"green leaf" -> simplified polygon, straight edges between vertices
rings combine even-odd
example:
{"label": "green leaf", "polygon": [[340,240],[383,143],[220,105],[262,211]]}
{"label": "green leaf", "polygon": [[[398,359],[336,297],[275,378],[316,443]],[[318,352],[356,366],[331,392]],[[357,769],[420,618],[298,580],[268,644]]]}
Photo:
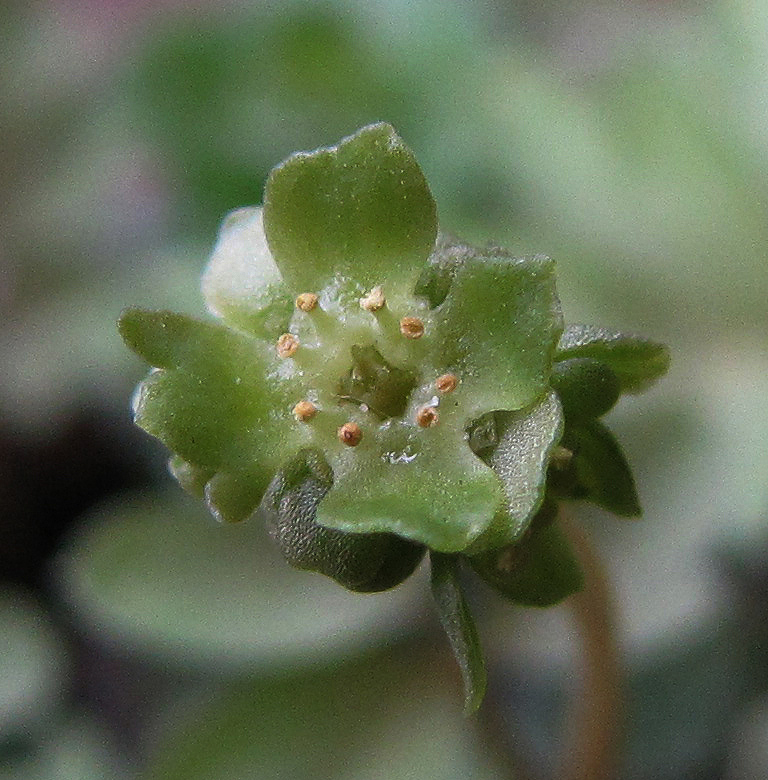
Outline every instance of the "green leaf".
{"label": "green leaf", "polygon": [[202,291],[210,311],[229,323],[254,335],[273,340],[286,331],[294,308],[294,303],[284,284],[270,252],[264,232],[261,208],[242,208],[230,213],[223,221],[215,247],[202,279]]}
{"label": "green leaf", "polygon": [[368,600],[348,592],[329,579],[297,571],[286,564],[260,522],[219,525],[211,520],[203,504],[176,490],[121,496],[96,509],[72,530],[56,563],[57,583],[61,597],[74,612],[86,632],[166,670],[203,672],[240,678],[255,675],[259,677],[344,658],[389,641],[411,630],[421,602],[411,583]]}
{"label": "green leaf", "polygon": [[[141,777],[145,780],[350,780],[460,780],[500,780],[507,776],[489,756],[486,745],[467,726],[453,692],[443,682],[443,669],[435,669],[433,653],[418,652],[422,645],[401,647],[391,645],[340,664],[336,657],[327,656],[325,666],[300,674],[252,674],[229,682],[208,706],[186,708],[156,746]],[[374,599],[353,598],[371,608],[384,597]]]}
{"label": "green leaf", "polygon": [[24,743],[33,743],[39,736],[48,735],[54,717],[59,715],[67,685],[68,660],[65,653],[65,646],[54,622],[30,592],[4,582],[0,587],[0,624],[3,628],[0,637],[0,766],[4,770],[7,766],[3,749],[9,749],[17,739]]}
{"label": "green leaf", "polygon": [[470,565],[484,581],[513,602],[526,606],[545,607],[555,604],[583,587],[583,576],[574,554],[566,537],[555,520],[546,518],[542,523],[536,518],[531,528],[524,538],[517,543],[468,558]]}
{"label": "green leaf", "polygon": [[270,248],[285,281],[294,292],[318,291],[335,281],[344,285],[352,281],[357,295],[377,285],[385,285],[388,294],[394,287],[403,292],[411,290],[435,242],[437,222],[435,205],[425,179],[412,153],[388,124],[379,123],[366,127],[332,147],[294,155],[271,172],[265,189],[264,222]]}
{"label": "green leaf", "polygon": [[592,358],[608,365],[619,378],[622,392],[634,393],[642,391],[667,372],[670,361],[669,349],[664,345],[647,339],[640,336],[615,332],[595,326],[581,325],[569,325],[561,337],[555,360],[560,361],[570,358]]}
{"label": "green leaf", "polygon": [[465,442],[463,432],[441,429],[440,425],[426,430],[402,424],[383,432],[381,439],[364,438],[359,446],[328,454],[334,473],[334,484],[318,506],[317,521],[323,526],[353,533],[392,533],[442,552],[457,552],[465,549],[487,529],[504,500],[501,483],[492,470],[471,452]]}
{"label": "green leaf", "polygon": [[547,468],[551,453],[561,436],[563,428],[563,417],[560,404],[555,393],[551,391],[530,409],[519,412],[497,412],[492,414],[497,442],[483,458],[501,480],[506,498],[505,505],[497,514],[491,527],[472,545],[472,550],[491,549],[503,546],[519,539],[538,510],[544,498]]}
{"label": "green leaf", "polygon": [[460,585],[458,567],[458,557],[454,555],[446,555],[432,551],[430,555],[431,565],[431,588],[440,621],[447,635],[460,669],[464,685],[465,699],[465,710],[468,714],[476,712],[480,705],[484,696],[486,687],[486,672],[483,654],[474,622]]}
{"label": "green leaf", "polygon": [[621,392],[621,384],[617,375],[608,365],[592,358],[579,357],[562,360],[554,364],[550,381],[552,386],[559,396],[565,416],[567,420],[589,419],[604,415],[616,404]]}
{"label": "green leaf", "polygon": [[361,592],[375,592],[395,587],[412,573],[424,555],[424,547],[391,534],[350,534],[320,526],[315,519],[317,505],[332,485],[332,473],[321,454],[306,449],[279,471],[268,488],[259,508],[259,514],[287,561],[297,568],[318,572],[331,577],[350,590]]}
{"label": "green leaf", "polygon": [[572,451],[573,456],[568,469],[577,482],[575,497],[586,498],[601,507],[621,516],[633,517],[642,514],[633,476],[627,461],[614,436],[605,426],[596,420],[581,422],[577,425],[567,426],[562,441],[563,446]]}
{"label": "green leaf", "polygon": [[220,520],[237,521],[246,518],[256,507],[287,449],[298,449],[307,434],[290,414],[294,400],[275,375],[268,376],[277,358],[266,344],[220,326],[173,313],[130,310],[123,314],[119,324],[121,334],[131,348],[160,370],[152,372],[138,388],[134,403],[137,424],[167,445],[181,459],[173,462],[177,468],[185,461],[182,475],[188,488],[199,491],[200,478],[209,474],[205,495],[211,509]]}
{"label": "green leaf", "polygon": [[485,412],[497,410],[517,410],[529,406],[546,391],[555,347],[562,329],[562,318],[556,293],[553,262],[545,257],[514,258],[500,249],[466,256],[457,270],[445,301],[435,310],[434,354],[439,355],[443,369],[457,375],[461,383],[454,396],[462,405],[467,421],[477,418]]}

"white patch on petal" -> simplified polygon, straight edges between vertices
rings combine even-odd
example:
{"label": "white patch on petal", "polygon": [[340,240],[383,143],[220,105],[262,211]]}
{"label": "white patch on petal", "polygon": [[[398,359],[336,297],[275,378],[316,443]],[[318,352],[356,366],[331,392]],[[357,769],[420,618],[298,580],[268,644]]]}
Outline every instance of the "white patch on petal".
{"label": "white patch on petal", "polygon": [[261,206],[236,209],[224,219],[211,258],[202,278],[202,290],[209,311],[218,316],[226,318],[235,312],[242,318],[256,316],[270,305],[282,284],[282,279],[269,249],[263,227]]}

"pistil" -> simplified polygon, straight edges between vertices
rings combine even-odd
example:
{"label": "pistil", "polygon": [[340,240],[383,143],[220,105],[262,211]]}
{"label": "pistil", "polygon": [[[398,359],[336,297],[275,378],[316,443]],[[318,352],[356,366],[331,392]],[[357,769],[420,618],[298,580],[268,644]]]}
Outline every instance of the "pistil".
{"label": "pistil", "polygon": [[386,304],[386,299],[383,293],[383,288],[380,286],[376,286],[371,289],[369,293],[359,301],[361,308],[373,313],[382,309]]}

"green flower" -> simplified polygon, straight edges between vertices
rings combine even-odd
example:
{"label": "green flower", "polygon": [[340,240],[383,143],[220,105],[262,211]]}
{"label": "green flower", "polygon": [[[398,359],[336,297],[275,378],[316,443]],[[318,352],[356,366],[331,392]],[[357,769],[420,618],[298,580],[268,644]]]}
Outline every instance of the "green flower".
{"label": "green flower", "polygon": [[[205,322],[174,313],[128,310],[119,325],[127,344],[155,368],[137,390],[134,406],[137,423],[172,449],[171,470],[185,489],[204,497],[215,517],[230,522],[260,515],[291,564],[330,575],[352,590],[375,591],[395,586],[412,572],[428,548],[432,552],[433,588],[456,652],[465,660],[473,707],[481,694],[472,652],[474,631],[455,576],[460,555],[494,588],[520,603],[549,604],[580,586],[580,575],[551,511],[555,498],[586,498],[629,515],[637,512],[634,488],[620,450],[596,418],[610,408],[622,390],[634,390],[666,369],[666,352],[657,344],[592,329],[563,330],[552,261],[542,256],[515,258],[499,248],[475,249],[438,234],[435,204],[414,156],[388,124],[367,126],[335,147],[289,157],[268,178],[263,208],[241,208],[226,218],[202,283],[208,308],[222,322]],[[612,487],[618,474],[625,480],[612,494],[602,478],[608,464]]]}

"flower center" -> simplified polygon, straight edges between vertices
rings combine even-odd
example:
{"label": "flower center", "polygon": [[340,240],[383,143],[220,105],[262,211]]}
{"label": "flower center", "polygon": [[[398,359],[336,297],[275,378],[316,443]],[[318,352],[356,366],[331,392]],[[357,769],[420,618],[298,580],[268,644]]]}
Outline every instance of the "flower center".
{"label": "flower center", "polygon": [[353,345],[351,348],[352,366],[347,374],[339,380],[337,395],[340,400],[353,403],[370,411],[382,420],[402,416],[406,411],[411,393],[416,386],[418,381],[415,372],[394,366],[387,362],[373,345],[365,346]]}
{"label": "flower center", "polygon": [[293,420],[311,425],[315,436],[334,434],[334,438],[348,447],[356,447],[372,432],[380,444],[395,432],[390,423],[398,419],[405,429],[416,431],[434,427],[441,421],[437,411],[439,397],[454,392],[460,381],[454,374],[439,374],[428,364],[429,325],[418,315],[424,307],[418,301],[399,298],[393,303],[386,298],[382,287],[376,286],[362,298],[341,297],[329,290],[302,293],[296,299],[296,314],[291,324],[291,333],[282,334],[276,345],[277,355],[286,361],[286,368],[302,382],[305,397],[297,397],[292,408]]}

